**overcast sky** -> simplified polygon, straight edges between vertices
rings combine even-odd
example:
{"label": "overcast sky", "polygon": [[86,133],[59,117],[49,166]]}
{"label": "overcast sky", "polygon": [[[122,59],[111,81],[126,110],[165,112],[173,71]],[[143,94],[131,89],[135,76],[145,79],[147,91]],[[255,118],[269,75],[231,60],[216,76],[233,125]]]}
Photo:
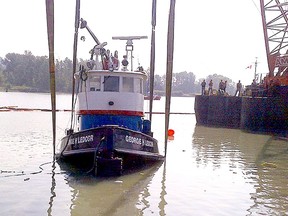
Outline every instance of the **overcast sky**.
{"label": "overcast sky", "polygon": [[[236,83],[239,79],[245,84],[250,84],[254,76],[254,68],[246,69],[248,65],[253,65],[257,56],[259,61],[257,72],[266,73],[268,72],[259,4],[259,0],[207,0],[203,1],[189,0],[176,0],[175,26],[174,73],[185,71],[192,72],[196,75],[196,79],[204,78],[208,75],[216,73],[232,78]],[[134,56],[136,61],[134,65],[140,62],[145,69],[149,67],[151,26],[151,10],[152,0],[81,0],[81,17],[87,20],[89,26],[101,42],[108,42],[106,48],[113,51],[117,49],[122,57],[126,43],[122,41],[112,41],[112,36],[146,35],[149,39],[134,42]],[[48,49],[45,4],[45,0],[0,0],[1,31],[0,38],[0,57],[4,58],[6,54],[11,52],[23,54],[25,50],[31,51],[33,55],[48,55]],[[74,30],[75,0],[54,0],[55,6],[55,54],[56,58],[64,59],[66,57],[72,59],[72,54]],[[169,1],[157,0],[156,50],[156,60],[155,73],[161,75],[166,73],[166,53]],[[88,59],[89,55],[88,51],[94,45],[85,30],[79,30],[79,36],[86,35],[87,40],[79,43],[79,58]]]}

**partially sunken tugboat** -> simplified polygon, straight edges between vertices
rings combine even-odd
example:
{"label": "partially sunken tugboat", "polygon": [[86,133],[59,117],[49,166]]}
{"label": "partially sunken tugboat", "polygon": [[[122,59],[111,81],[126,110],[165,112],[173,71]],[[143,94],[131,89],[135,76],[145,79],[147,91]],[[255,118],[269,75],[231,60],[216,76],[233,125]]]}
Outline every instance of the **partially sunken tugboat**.
{"label": "partially sunken tugboat", "polygon": [[96,44],[92,49],[90,59],[85,66],[80,66],[80,70],[75,73],[76,98],[72,97],[73,103],[77,103],[71,122],[77,122],[67,130],[66,135],[61,141],[59,150],[56,156],[64,161],[88,168],[88,170],[92,171],[97,175],[118,175],[122,174],[123,169],[128,169],[133,165],[142,165],[151,162],[161,161],[165,158],[159,153],[157,140],[153,136],[151,129],[151,124],[149,120],[144,119],[144,104],[143,83],[147,77],[141,66],[134,71],[132,62],[133,40],[148,38],[144,36],[113,37],[113,38],[127,41],[126,46],[126,54],[120,63],[117,50],[112,54],[104,48],[108,43],[101,43],[89,28],[86,21],[81,19],[80,24],[81,28],[86,28],[94,40]]}

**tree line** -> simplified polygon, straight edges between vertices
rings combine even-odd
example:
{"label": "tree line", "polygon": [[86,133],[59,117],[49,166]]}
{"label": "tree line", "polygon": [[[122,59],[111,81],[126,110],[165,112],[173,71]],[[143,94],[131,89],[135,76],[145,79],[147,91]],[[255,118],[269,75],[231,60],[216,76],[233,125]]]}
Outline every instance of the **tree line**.
{"label": "tree line", "polygon": [[[0,86],[7,91],[12,90],[17,91],[40,92],[49,92],[50,90],[49,60],[47,56],[35,56],[29,51],[25,51],[24,54],[10,53],[6,54],[5,58],[0,58]],[[72,61],[66,57],[64,60],[56,60],[55,63],[56,89],[60,92],[71,92],[72,86]]]}
{"label": "tree line", "polygon": [[[8,91],[44,92],[49,92],[50,90],[49,60],[47,56],[35,56],[29,51],[25,51],[24,54],[10,53],[6,54],[5,58],[0,58],[0,89]],[[172,92],[172,96],[190,96],[201,92],[201,82],[205,79],[207,83],[212,79],[215,85],[213,88],[218,89],[217,83],[221,80],[227,80],[227,91],[230,95],[234,93],[236,84],[230,79],[221,75],[216,74],[210,75],[205,78],[201,78],[197,81],[195,74],[192,72],[183,71],[178,73],[173,73]],[[56,59],[55,64],[56,92],[71,93],[72,89],[72,60],[66,58],[63,60]],[[160,76],[157,73],[154,78],[154,94],[165,95],[165,82],[166,78],[165,75]],[[144,91],[149,93],[149,78],[146,86],[145,84]],[[149,74],[149,69],[147,69],[147,73]],[[84,62],[81,58],[79,61]]]}

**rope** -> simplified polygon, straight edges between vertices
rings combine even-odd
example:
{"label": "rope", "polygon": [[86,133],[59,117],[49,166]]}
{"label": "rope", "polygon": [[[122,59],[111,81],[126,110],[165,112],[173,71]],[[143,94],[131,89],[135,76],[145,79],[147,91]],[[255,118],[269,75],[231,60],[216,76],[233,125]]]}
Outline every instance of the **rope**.
{"label": "rope", "polygon": [[52,161],[46,162],[39,165],[39,169],[41,170],[37,171],[26,173],[23,171],[16,171],[0,170],[0,174],[5,173],[15,173],[17,174],[10,175],[0,176],[0,178],[12,177],[19,176],[31,175],[38,174],[42,173],[44,169],[43,170],[42,166],[55,162],[54,161],[56,162],[58,160],[54,160]]}
{"label": "rope", "polygon": [[103,142],[104,144],[105,137],[102,137],[99,143],[95,148],[94,155],[93,165],[91,169],[86,172],[87,173],[88,173],[92,172],[96,165],[96,159],[99,148],[102,144]]}

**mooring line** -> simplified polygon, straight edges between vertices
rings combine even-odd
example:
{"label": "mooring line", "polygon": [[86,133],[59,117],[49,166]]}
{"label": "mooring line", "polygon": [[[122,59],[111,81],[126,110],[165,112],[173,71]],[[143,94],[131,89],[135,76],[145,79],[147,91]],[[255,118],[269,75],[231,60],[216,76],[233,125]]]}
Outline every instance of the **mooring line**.
{"label": "mooring line", "polygon": [[[189,115],[193,115],[196,113],[184,112],[170,112],[170,114],[178,114]],[[152,114],[165,114],[165,112],[152,112]],[[145,112],[145,114],[149,114],[151,112]]]}
{"label": "mooring line", "polygon": [[[0,174],[4,173],[7,174],[12,174],[10,175],[0,176],[0,178],[10,177],[21,176],[30,175],[39,174],[43,172],[45,170],[41,167],[43,166],[54,162],[55,161],[48,161],[50,162],[46,162],[39,165],[39,168],[40,170],[32,172],[28,172],[28,173],[24,171],[7,170],[0,170]],[[57,161],[56,159],[55,162]]]}
{"label": "mooring line", "polygon": [[[7,107],[0,107],[0,112],[18,111],[37,111],[50,112],[53,110],[49,109],[45,109],[29,108],[23,108]],[[170,114],[185,115],[195,115],[195,113],[191,112],[170,112]],[[72,111],[68,109],[62,109],[64,110],[58,109],[57,108],[56,112],[68,112]],[[152,112],[152,114],[165,114],[165,112]],[[150,114],[150,112],[148,111],[146,112],[144,113],[146,114]]]}
{"label": "mooring line", "polygon": [[[33,108],[21,108],[9,106],[5,107],[0,107],[0,112],[18,111],[37,111],[50,112],[53,110],[49,109],[45,109]],[[59,112],[69,112],[72,110],[68,109],[57,109],[54,111]]]}

